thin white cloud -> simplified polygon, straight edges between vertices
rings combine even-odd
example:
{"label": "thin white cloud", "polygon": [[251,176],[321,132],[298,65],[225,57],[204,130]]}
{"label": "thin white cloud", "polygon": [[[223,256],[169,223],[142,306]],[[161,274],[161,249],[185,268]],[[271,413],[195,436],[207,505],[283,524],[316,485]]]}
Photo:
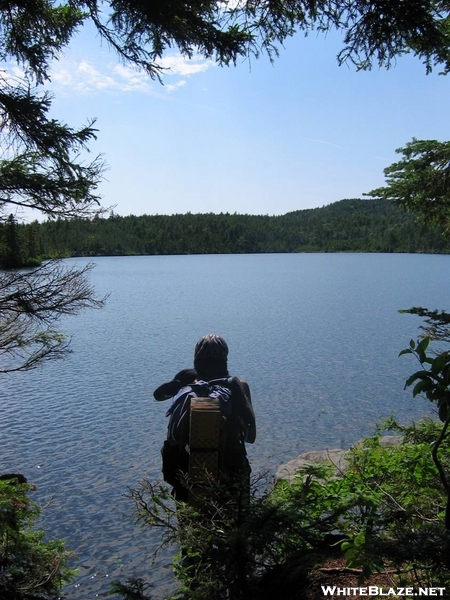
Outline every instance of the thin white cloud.
{"label": "thin white cloud", "polygon": [[24,79],[25,75],[24,71],[16,65],[11,64],[5,65],[0,65],[0,79],[8,85],[14,86],[18,82]]}
{"label": "thin white cloud", "polygon": [[85,93],[100,92],[104,91],[119,92],[140,91],[148,94],[152,89],[152,82],[147,75],[120,64],[109,64],[104,66],[100,69],[87,60],[83,60],[77,63],[73,62],[69,63],[65,61],[55,64],[51,76],[52,82],[58,87],[70,89],[72,94],[74,92]]}
{"label": "thin white cloud", "polygon": [[[161,75],[164,86],[152,79],[147,73],[117,62],[98,64],[88,59],[75,60],[64,57],[53,63],[50,75],[52,81],[47,85],[51,88],[57,89],[58,93],[71,93],[88,94],[104,92],[117,93],[135,92],[149,94],[172,93],[187,85],[187,78],[206,71],[216,65],[213,60],[196,55],[190,60],[177,53],[173,53],[162,58],[159,63],[162,68]],[[2,71],[2,78],[12,84],[17,80],[23,80],[24,74],[17,66],[7,65]]]}
{"label": "thin white cloud", "polygon": [[165,87],[166,91],[170,93],[175,91],[186,84],[186,80],[181,80],[175,84],[166,84]]}
{"label": "thin white cloud", "polygon": [[118,83],[114,78],[103,73],[97,69],[87,61],[83,61],[78,64],[76,71],[78,80],[77,85],[86,88],[92,87],[99,90],[110,89],[120,87]]}
{"label": "thin white cloud", "polygon": [[[170,94],[186,85],[186,77],[203,72],[215,65],[214,61],[199,56],[195,56],[189,60],[177,53],[163,57],[159,63],[163,68],[161,74],[165,87],[161,86],[150,78],[148,74],[119,63],[110,63],[98,66],[87,60],[75,61],[70,62],[64,59],[55,63],[52,70],[51,79],[54,85],[61,88],[84,94],[96,92],[120,92],[161,93],[161,88]],[[179,81],[173,81],[176,77]]]}
{"label": "thin white cloud", "polygon": [[148,74],[131,68],[121,64],[115,64],[112,68],[114,74],[118,79],[123,90],[126,91],[135,91],[148,92],[152,86],[152,83]]}
{"label": "thin white cloud", "polygon": [[198,55],[195,56],[191,59],[186,58],[178,53],[163,57],[160,62],[161,66],[165,69],[164,74],[169,75],[176,75],[187,76],[203,72],[216,65],[212,59],[206,59]]}

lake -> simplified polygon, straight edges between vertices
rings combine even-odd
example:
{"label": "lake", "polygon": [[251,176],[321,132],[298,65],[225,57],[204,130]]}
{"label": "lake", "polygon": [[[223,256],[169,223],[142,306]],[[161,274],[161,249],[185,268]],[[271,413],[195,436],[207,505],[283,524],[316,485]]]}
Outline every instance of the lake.
{"label": "lake", "polygon": [[[253,471],[274,473],[279,465],[305,450],[344,447],[373,432],[377,422],[394,413],[403,423],[432,413],[429,401],[403,390],[405,379],[418,367],[412,356],[397,356],[418,333],[420,318],[398,314],[398,310],[416,305],[447,310],[450,293],[450,256],[436,255],[353,254],[270,254],[253,255],[98,257],[91,279],[99,296],[111,293],[104,310],[86,312],[61,322],[61,329],[72,337],[72,354],[64,361],[49,364],[36,371],[5,376],[1,393],[1,425],[0,459],[2,472],[23,472],[38,488],[35,497],[42,504],[50,503],[44,512],[43,525],[52,537],[66,537],[68,547],[77,553],[78,578],[66,588],[66,597],[80,600],[104,596],[112,579],[147,576],[155,586],[155,597],[161,597],[170,584],[170,555],[162,555],[152,567],[152,553],[158,543],[157,535],[134,528],[131,503],[123,495],[142,478],[158,479],[160,472],[160,447],[165,436],[167,403],[154,402],[152,392],[158,385],[171,379],[178,370],[192,365],[195,342],[208,331],[222,334],[230,346],[229,371],[245,379],[251,387],[258,428],[257,442],[248,448]],[[70,259],[67,264],[85,265],[85,259]]]}

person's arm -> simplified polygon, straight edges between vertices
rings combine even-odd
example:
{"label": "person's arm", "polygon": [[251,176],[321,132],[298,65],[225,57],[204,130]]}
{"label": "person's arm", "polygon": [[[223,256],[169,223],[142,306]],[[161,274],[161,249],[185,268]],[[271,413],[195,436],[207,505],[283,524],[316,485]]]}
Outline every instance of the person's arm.
{"label": "person's arm", "polygon": [[250,389],[246,381],[235,378],[238,382],[242,397],[244,401],[242,404],[242,417],[245,423],[246,427],[246,442],[250,443],[254,443],[256,436],[256,423],[254,411],[252,405]]}

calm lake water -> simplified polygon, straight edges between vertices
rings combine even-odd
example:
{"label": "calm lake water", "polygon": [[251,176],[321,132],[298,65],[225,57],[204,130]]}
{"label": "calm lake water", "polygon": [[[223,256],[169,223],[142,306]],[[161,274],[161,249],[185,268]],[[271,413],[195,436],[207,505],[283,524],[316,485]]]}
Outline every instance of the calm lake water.
{"label": "calm lake water", "polygon": [[[357,254],[265,255],[124,257],[96,259],[91,281],[100,296],[111,293],[105,309],[66,319],[60,327],[72,337],[73,353],[67,359],[25,374],[12,374],[4,378],[0,405],[1,425],[0,456],[1,472],[22,472],[39,487],[35,499],[44,504],[52,501],[45,511],[43,525],[52,537],[64,537],[77,555],[78,577],[66,590],[67,597],[80,600],[104,596],[112,579],[146,576],[155,584],[155,597],[161,597],[170,583],[170,556],[164,554],[152,565],[152,554],[159,541],[157,535],[134,528],[131,503],[123,495],[142,478],[158,479],[160,471],[160,447],[165,434],[167,403],[154,402],[151,391],[180,369],[192,365],[194,344],[203,333],[218,332],[227,339],[230,349],[229,365],[231,373],[245,378],[251,386],[259,434],[249,453],[254,472],[275,472],[278,466],[305,450],[344,447],[371,433],[379,420],[394,413],[403,423],[431,413],[430,404],[423,398],[413,399],[410,391],[403,391],[404,380],[417,367],[412,357],[397,355],[418,334],[419,318],[398,313],[398,309],[416,305],[447,310],[450,296],[450,256]],[[67,264],[84,265],[84,260],[67,260]]]}

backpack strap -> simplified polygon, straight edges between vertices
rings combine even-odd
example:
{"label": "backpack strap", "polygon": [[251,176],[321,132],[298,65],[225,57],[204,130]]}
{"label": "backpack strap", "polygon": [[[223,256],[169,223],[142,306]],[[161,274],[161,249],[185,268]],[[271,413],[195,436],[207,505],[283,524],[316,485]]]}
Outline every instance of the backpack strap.
{"label": "backpack strap", "polygon": [[168,442],[172,445],[179,445],[184,442],[186,423],[189,419],[189,415],[191,398],[194,394],[191,387],[189,386],[179,391],[172,404],[166,413],[166,417],[170,417],[168,425],[167,438]]}

